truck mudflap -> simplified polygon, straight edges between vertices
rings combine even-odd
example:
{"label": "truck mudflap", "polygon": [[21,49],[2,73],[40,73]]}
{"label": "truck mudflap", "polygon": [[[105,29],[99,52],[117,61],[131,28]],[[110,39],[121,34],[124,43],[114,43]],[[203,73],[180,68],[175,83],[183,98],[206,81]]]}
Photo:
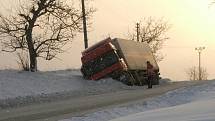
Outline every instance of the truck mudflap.
{"label": "truck mudflap", "polygon": [[121,58],[119,62],[112,65],[113,66],[108,67],[100,72],[97,73],[90,77],[91,80],[97,80],[113,72],[127,70],[127,67],[125,63]]}

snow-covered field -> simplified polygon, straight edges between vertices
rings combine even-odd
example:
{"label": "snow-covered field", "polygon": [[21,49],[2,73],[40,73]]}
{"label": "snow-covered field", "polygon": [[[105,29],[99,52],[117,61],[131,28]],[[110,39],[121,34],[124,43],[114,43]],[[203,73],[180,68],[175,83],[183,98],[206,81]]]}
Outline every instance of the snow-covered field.
{"label": "snow-covered field", "polygon": [[111,79],[104,79],[97,81],[85,80],[83,79],[79,70],[64,70],[60,71],[42,72],[37,72],[33,73],[13,70],[1,70],[0,73],[0,109],[5,108],[12,107],[21,106],[34,103],[40,103],[53,101],[65,99],[70,98],[74,98],[78,96],[82,96],[99,94],[117,91],[122,90],[129,88],[143,88],[141,87],[129,87]]}
{"label": "snow-covered field", "polygon": [[172,91],[158,97],[153,98],[146,101],[142,101],[131,104],[104,110],[90,114],[88,114],[82,117],[73,117],[70,119],[60,120],[63,121],[110,121],[108,120],[115,121],[215,121],[215,80],[212,80],[203,85],[198,86],[186,87]]}

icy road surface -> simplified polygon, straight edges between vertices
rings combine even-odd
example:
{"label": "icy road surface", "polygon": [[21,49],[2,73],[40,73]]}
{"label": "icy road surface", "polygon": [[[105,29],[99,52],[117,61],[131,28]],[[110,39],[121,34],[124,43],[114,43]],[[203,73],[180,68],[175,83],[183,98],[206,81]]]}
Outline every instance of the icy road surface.
{"label": "icy road surface", "polygon": [[93,113],[85,115],[81,117],[73,117],[69,119],[61,120],[59,121],[110,121],[108,120],[115,121],[215,121],[215,80],[211,81],[208,81],[204,84],[196,86],[190,86],[181,88],[167,93],[154,98],[148,99],[150,100],[130,104],[113,108],[111,108]]}

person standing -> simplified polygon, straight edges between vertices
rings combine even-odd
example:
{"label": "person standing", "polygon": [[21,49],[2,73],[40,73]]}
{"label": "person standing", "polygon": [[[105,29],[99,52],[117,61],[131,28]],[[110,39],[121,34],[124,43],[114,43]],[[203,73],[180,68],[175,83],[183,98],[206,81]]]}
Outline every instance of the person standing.
{"label": "person standing", "polygon": [[154,73],[155,74],[153,65],[148,61],[147,62],[147,73],[148,79],[147,80],[148,88],[152,88],[152,82],[154,77]]}

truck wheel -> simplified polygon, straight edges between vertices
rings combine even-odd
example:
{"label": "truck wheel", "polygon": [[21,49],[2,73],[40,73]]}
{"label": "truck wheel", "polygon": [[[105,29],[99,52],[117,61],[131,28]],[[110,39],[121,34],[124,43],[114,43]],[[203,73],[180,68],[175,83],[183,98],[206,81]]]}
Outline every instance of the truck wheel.
{"label": "truck wheel", "polygon": [[152,85],[159,85],[159,76],[156,76],[153,80]]}
{"label": "truck wheel", "polygon": [[131,78],[129,74],[125,72],[124,72],[120,74],[119,81],[129,86],[132,86],[133,84],[131,80]]}

